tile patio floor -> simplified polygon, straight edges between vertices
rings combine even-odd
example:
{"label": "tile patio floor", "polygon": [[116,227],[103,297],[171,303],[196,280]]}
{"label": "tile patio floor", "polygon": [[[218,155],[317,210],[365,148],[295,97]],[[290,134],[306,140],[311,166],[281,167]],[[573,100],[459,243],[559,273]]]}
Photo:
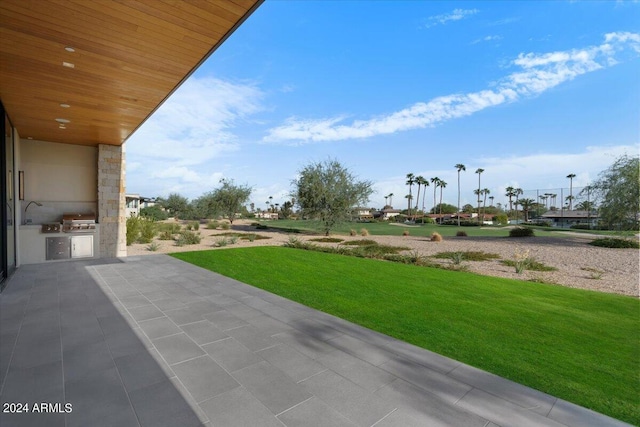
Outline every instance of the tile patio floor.
{"label": "tile patio floor", "polygon": [[70,403],[72,412],[38,413],[18,414],[0,413],[0,426],[120,427],[267,426],[610,426],[625,424],[556,398],[314,310],[250,286],[163,255],[152,255],[144,257],[27,265],[18,269],[0,296],[0,402],[5,403]]}

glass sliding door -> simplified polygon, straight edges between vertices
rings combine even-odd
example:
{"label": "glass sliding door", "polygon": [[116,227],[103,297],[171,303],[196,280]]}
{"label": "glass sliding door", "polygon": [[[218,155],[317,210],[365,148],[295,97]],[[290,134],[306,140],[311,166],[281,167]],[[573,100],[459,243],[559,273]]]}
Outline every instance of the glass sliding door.
{"label": "glass sliding door", "polygon": [[14,151],[13,130],[9,119],[0,102],[0,111],[3,117],[0,127],[4,136],[4,141],[0,145],[0,167],[1,171],[0,178],[1,197],[0,197],[3,208],[0,208],[0,281],[0,291],[6,284],[6,278],[12,273],[16,266],[16,226],[15,222],[16,214],[15,210],[17,204],[15,192],[15,182],[16,176],[14,156]]}

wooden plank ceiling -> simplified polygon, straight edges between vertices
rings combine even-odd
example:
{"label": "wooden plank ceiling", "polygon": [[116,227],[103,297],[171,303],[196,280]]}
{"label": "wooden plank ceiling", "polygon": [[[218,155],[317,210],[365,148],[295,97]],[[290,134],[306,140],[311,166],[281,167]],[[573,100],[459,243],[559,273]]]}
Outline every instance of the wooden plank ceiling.
{"label": "wooden plank ceiling", "polygon": [[[155,110],[260,4],[263,0],[0,0],[0,97],[12,122],[23,138],[84,145],[110,144],[121,145]],[[61,125],[56,119],[68,122]]]}

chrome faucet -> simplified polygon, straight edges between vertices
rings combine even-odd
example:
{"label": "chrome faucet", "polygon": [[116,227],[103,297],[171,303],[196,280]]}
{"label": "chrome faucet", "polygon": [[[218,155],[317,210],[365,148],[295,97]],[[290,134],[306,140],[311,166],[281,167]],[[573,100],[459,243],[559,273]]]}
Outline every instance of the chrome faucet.
{"label": "chrome faucet", "polygon": [[25,217],[24,222],[24,224],[28,224],[30,221],[26,218],[28,208],[33,204],[35,203],[35,204],[40,207],[44,206],[40,203],[36,201],[30,201],[27,205],[24,210]]}

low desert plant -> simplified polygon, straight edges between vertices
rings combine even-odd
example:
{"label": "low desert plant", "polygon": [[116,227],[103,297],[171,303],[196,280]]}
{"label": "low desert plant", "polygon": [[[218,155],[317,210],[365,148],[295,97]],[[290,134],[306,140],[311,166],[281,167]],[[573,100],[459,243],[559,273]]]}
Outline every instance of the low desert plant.
{"label": "low desert plant", "polygon": [[230,237],[229,238],[229,243],[232,244],[236,244],[238,240],[238,236],[232,236]]}
{"label": "low desert plant", "polygon": [[521,274],[527,267],[530,261],[529,254],[529,250],[521,251],[517,250],[514,254],[514,263],[513,265],[517,274]]}
{"label": "low desert plant", "polygon": [[464,231],[457,231],[456,233],[456,237],[466,237],[469,235]]}
{"label": "low desert plant", "polygon": [[510,266],[514,267],[516,273],[521,274],[524,270],[537,271],[556,271],[557,269],[539,262],[529,256],[529,250],[522,251],[516,250],[513,260],[505,260],[499,261],[504,265]]}
{"label": "low desert plant", "polygon": [[126,219],[126,245],[129,246],[136,242],[140,233],[141,224],[141,216],[133,215]]}
{"label": "low desert plant", "polygon": [[195,231],[199,230],[199,222],[197,221],[190,221],[185,225],[185,229],[189,231]]}
{"label": "low desert plant", "polygon": [[177,223],[173,222],[168,222],[170,223],[157,223],[156,226],[159,232],[167,232],[170,234],[175,234],[179,233],[181,229],[181,225]]}
{"label": "low desert plant", "polygon": [[208,229],[217,229],[219,225],[218,221],[214,220],[211,220],[207,222],[206,227]]}
{"label": "low desert plant", "polygon": [[590,273],[589,277],[590,279],[599,280],[601,279],[604,273],[604,271],[591,267],[584,267],[580,270],[586,271]]}
{"label": "low desert plant", "polygon": [[158,238],[160,240],[173,240],[174,238],[174,236],[171,232],[167,230],[168,231],[163,231],[159,233]]}
{"label": "low desert plant", "polygon": [[452,255],[451,259],[453,264],[456,265],[460,265],[464,259],[464,253],[462,252],[454,252]]}
{"label": "low desert plant", "polygon": [[141,217],[139,225],[140,227],[139,236],[137,240],[140,243],[151,243],[153,239],[157,233],[157,229],[156,225],[155,220],[145,217]]}
{"label": "low desert plant", "polygon": [[362,239],[358,240],[355,240],[343,242],[342,245],[353,246],[362,246],[377,245],[377,242],[373,240],[369,239]]}
{"label": "low desert plant", "polygon": [[410,232],[407,230],[403,230],[402,234],[405,238],[406,237],[410,235]]}
{"label": "low desert plant", "polygon": [[247,234],[245,238],[250,242],[254,242],[256,239],[256,234],[252,234]]}
{"label": "low desert plant", "polygon": [[526,227],[513,227],[509,232],[509,237],[531,237],[535,236],[534,231],[532,228]]}
{"label": "low desert plant", "polygon": [[630,248],[640,248],[640,243],[636,240],[627,239],[619,238],[599,238],[592,241],[588,244],[595,246],[609,248],[623,248],[621,249]]}
{"label": "low desert plant", "polygon": [[488,261],[494,259],[499,259],[500,255],[493,253],[489,253],[481,251],[465,251],[461,252],[439,252],[432,256],[433,258],[444,259],[452,259],[456,253],[461,253],[466,261]]}
{"label": "low desert plant", "polygon": [[321,238],[316,238],[308,239],[311,241],[323,243],[339,243],[344,241],[344,239],[331,237],[323,237]]}
{"label": "low desert plant", "polygon": [[364,237],[369,236],[369,232],[368,229],[364,228],[361,228],[360,233],[360,235]]}
{"label": "low desert plant", "polygon": [[201,238],[200,234],[187,230],[183,230],[178,236],[175,240],[176,246],[180,246],[198,244],[201,242]]}
{"label": "low desert plant", "polygon": [[357,234],[356,230],[355,229],[351,229],[349,233],[350,236],[356,236]]}
{"label": "low desert plant", "polygon": [[220,238],[215,241],[215,246],[219,247],[223,247],[227,246],[229,242],[226,237],[222,237],[224,238]]}
{"label": "low desert plant", "polygon": [[156,242],[152,242],[152,243],[148,245],[146,249],[149,251],[157,251],[160,247],[160,245]]}
{"label": "low desert plant", "polygon": [[430,240],[434,242],[440,242],[443,240],[442,236],[438,233],[437,232],[433,232],[431,236]]}
{"label": "low desert plant", "polygon": [[220,225],[221,229],[225,230],[229,230],[230,228],[230,224],[226,222],[224,222]]}

